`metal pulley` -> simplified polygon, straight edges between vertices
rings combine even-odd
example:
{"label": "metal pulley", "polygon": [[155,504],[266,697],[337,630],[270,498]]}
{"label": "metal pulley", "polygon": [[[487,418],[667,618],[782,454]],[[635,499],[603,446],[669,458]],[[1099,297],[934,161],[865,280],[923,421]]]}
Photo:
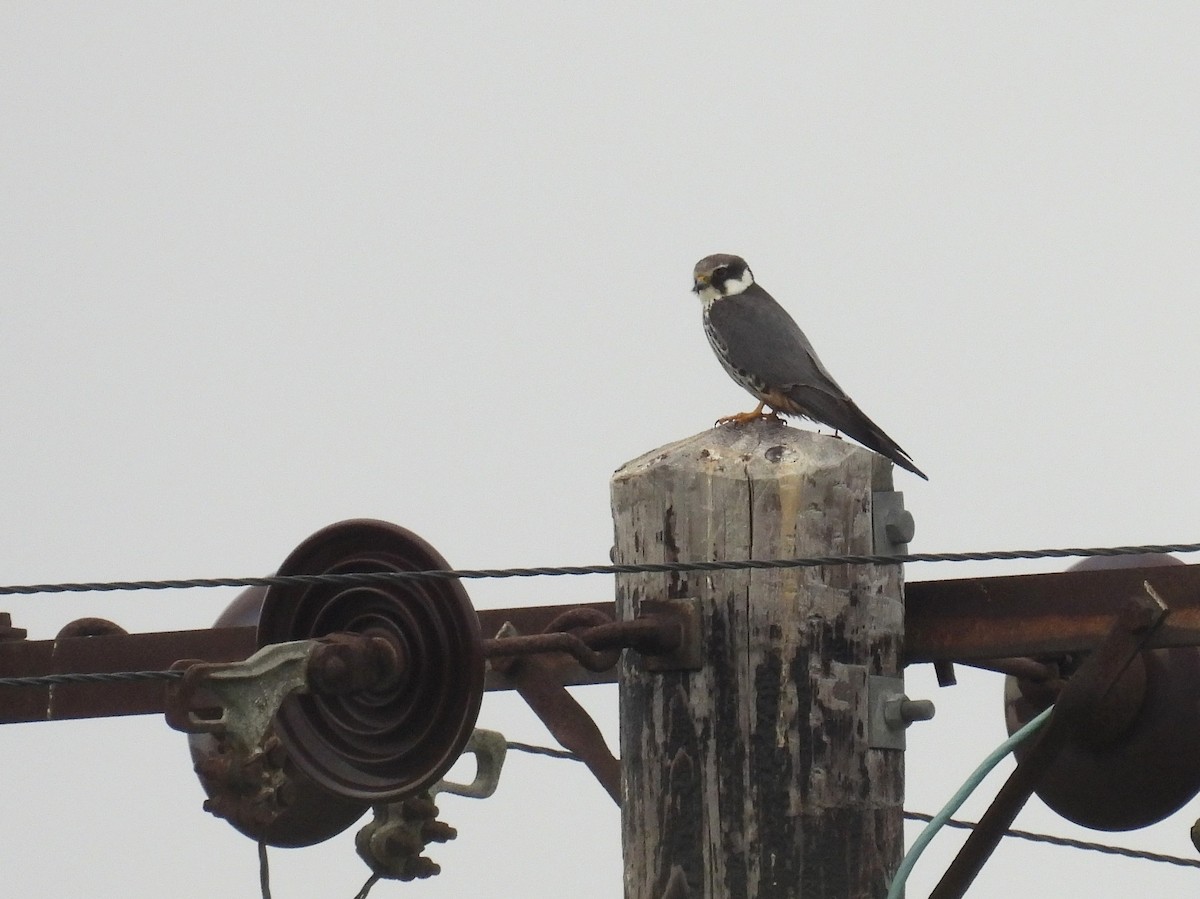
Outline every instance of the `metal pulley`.
{"label": "metal pulley", "polygon": [[[244,591],[218,620],[216,627],[257,623],[259,647],[293,644],[292,650],[273,652],[252,671],[254,659],[228,665],[199,665],[185,677],[169,720],[189,736],[195,767],[210,798],[207,807],[253,838],[281,847],[307,845],[329,838],[352,824],[373,804],[398,801],[431,787],[449,770],[470,738],[483,696],[484,661],[478,621],[467,594],[457,579],[396,579],[366,584],[299,584]],[[351,520],[325,527],[300,544],[281,565],[279,575],[420,571],[450,567],[432,547],[404,528],[376,520]],[[236,738],[229,728],[230,706],[267,702],[275,715],[260,729],[251,728],[252,739]],[[207,719],[195,712],[230,682],[247,685],[258,693],[221,698],[222,715]]]}
{"label": "metal pulley", "polygon": [[[1200,791],[1200,693],[1200,647],[1145,650],[1137,656],[1099,703],[1088,728],[1077,728],[1043,776],[1035,792],[1053,811],[1076,823],[1096,830],[1119,831],[1141,828],[1169,817]],[[1007,731],[1012,734],[1053,702],[1062,683],[1035,682],[1008,676],[1005,686],[1005,712]],[[1070,570],[1160,566],[1184,564],[1170,556],[1095,557],[1072,566]],[[1025,746],[1015,752],[1019,760],[1030,750]]]}

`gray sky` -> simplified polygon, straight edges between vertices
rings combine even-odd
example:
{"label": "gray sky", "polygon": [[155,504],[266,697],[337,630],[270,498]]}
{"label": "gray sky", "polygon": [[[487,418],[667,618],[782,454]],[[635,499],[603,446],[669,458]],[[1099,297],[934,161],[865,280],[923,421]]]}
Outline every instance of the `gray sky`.
{"label": "gray sky", "polygon": [[[518,2],[499,5],[6,4],[0,10],[0,392],[5,464],[0,469],[0,581],[247,575],[270,571],[311,531],[342,518],[372,515],[415,529],[458,567],[605,562],[611,539],[607,477],[624,461],[750,406],[710,355],[689,288],[692,263],[709,252],[738,252],[800,322],[839,381],[931,476],[928,484],[899,472],[922,551],[1194,541],[1199,424],[1188,393],[1200,378],[1195,297],[1200,275],[1200,134],[1196,115],[1200,10],[1192,4],[941,4],[724,7],[622,3],[576,7]],[[203,811],[182,738],[155,718],[0,728],[5,781],[0,837],[8,894],[159,896],[257,896],[255,846]],[[494,799],[441,803],[460,839],[432,853],[445,872],[422,886],[379,885],[373,895],[620,895],[619,815],[599,786],[572,763],[513,756]],[[910,669],[910,694],[936,699],[939,717],[909,734],[908,808],[934,812],[1003,735],[999,676],[964,674],[960,687],[937,692],[928,669]],[[971,895],[1182,895],[1196,889],[1194,871],[1006,842]],[[133,631],[207,626],[234,591],[6,598],[0,605],[37,639],[82,615],[108,616]],[[349,832],[319,848],[273,853],[275,896],[352,896],[366,876]],[[611,578],[469,584],[478,608],[611,598]],[[1162,826],[1101,839],[1188,856],[1196,803]],[[479,722],[516,740],[550,740],[513,697],[488,695]],[[1058,569],[1055,564],[911,566],[909,580]],[[925,895],[963,837],[945,833],[916,869],[909,895]],[[579,691],[615,746],[616,688]],[[1017,826],[1093,838],[1032,802]],[[964,812],[978,815],[1000,783],[991,779]]]}

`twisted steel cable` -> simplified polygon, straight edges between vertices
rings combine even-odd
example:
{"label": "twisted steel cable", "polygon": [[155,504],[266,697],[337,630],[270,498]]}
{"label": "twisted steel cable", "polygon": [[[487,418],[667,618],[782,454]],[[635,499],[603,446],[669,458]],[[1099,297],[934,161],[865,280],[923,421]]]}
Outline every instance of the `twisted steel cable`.
{"label": "twisted steel cable", "polygon": [[57,583],[0,586],[0,595],[19,595],[183,589],[197,588],[308,585],[367,585],[408,580],[439,579],[494,579],[612,574],[667,573],[805,568],[847,565],[895,565],[921,563],[1014,560],[1200,552],[1200,543],[1183,543],[1089,548],[1058,548],[1006,551],[923,553],[869,555],[861,554],[829,555],[786,559],[710,561],[489,569],[462,569],[378,572],[353,572],[306,575],[279,575],[251,577]]}
{"label": "twisted steel cable", "polygon": [[[1056,846],[1096,852],[1133,859],[1170,864],[1183,867],[1200,868],[1200,860],[1162,854],[1128,848],[1021,830],[1009,829],[1004,832],[1003,836]],[[944,826],[959,829],[972,830],[978,825],[974,822],[951,818],[946,821]],[[916,812],[904,811],[904,817],[910,820],[928,823],[933,819],[932,815]]]}

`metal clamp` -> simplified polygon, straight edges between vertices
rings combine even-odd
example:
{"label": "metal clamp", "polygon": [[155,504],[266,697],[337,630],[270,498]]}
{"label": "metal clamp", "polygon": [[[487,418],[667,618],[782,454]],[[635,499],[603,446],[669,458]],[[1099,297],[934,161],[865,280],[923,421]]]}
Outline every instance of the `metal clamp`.
{"label": "metal clamp", "polygon": [[375,805],[373,818],[356,833],[355,842],[358,853],[375,875],[384,878],[405,881],[428,878],[441,872],[440,866],[422,854],[430,842],[446,842],[456,838],[457,830],[437,819],[438,810],[429,793],[422,793],[401,801]]}
{"label": "metal clamp", "polygon": [[[186,670],[184,678],[176,685],[170,685],[166,716],[170,727],[189,733],[209,733],[230,739],[244,750],[250,750],[261,745],[273,717],[287,695],[308,690],[308,663],[318,644],[310,640],[268,645],[242,662],[223,664],[205,664],[175,663]],[[216,701],[220,713],[215,716],[205,714],[211,707],[197,709],[196,704],[201,689]]]}
{"label": "metal clamp", "polygon": [[[242,662],[216,663],[177,662],[173,667],[186,670],[182,681],[168,686],[167,723],[174,728],[189,733],[208,733],[226,737],[246,750],[258,748],[285,699],[293,693],[341,694],[369,689],[392,682],[402,673],[403,665],[398,648],[384,638],[338,633],[319,639],[287,642],[267,645]],[[220,714],[210,715],[214,701]]]}
{"label": "metal clamp", "polygon": [[485,729],[475,729],[463,750],[463,756],[470,752],[475,756],[477,768],[475,777],[470,784],[462,784],[442,779],[429,789],[431,797],[440,792],[444,792],[469,798],[484,799],[493,795],[498,786],[500,774],[507,752],[507,741],[503,734]]}
{"label": "metal clamp", "polygon": [[507,749],[507,741],[501,733],[475,728],[462,753],[472,753],[476,756],[477,774],[470,784],[462,784],[442,779],[424,792],[397,802],[375,805],[373,819],[357,832],[355,842],[358,853],[377,876],[402,881],[427,878],[440,873],[441,867],[423,854],[430,843],[442,843],[456,838],[457,830],[436,818],[439,813],[433,799],[441,792],[481,799],[489,797],[495,792]]}

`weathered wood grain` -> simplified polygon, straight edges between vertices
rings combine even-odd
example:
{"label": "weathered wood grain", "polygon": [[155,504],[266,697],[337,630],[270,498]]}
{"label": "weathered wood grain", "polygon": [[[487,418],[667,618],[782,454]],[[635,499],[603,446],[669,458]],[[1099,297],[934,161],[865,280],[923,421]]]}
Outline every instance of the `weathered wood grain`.
{"label": "weathered wood grain", "polygon": [[[867,675],[898,675],[903,621],[901,574],[893,567],[838,567],[817,569],[617,576],[617,614],[630,619],[645,598],[696,597],[703,605],[706,668],[695,672],[647,673],[634,653],[627,653],[620,670],[623,830],[627,899],[661,899],[665,896],[851,899],[882,897],[902,854],[903,753],[867,748]],[[872,552],[871,491],[891,489],[891,463],[851,443],[764,421],[743,427],[719,427],[646,454],[617,470],[611,484],[617,563],[783,557]]]}

